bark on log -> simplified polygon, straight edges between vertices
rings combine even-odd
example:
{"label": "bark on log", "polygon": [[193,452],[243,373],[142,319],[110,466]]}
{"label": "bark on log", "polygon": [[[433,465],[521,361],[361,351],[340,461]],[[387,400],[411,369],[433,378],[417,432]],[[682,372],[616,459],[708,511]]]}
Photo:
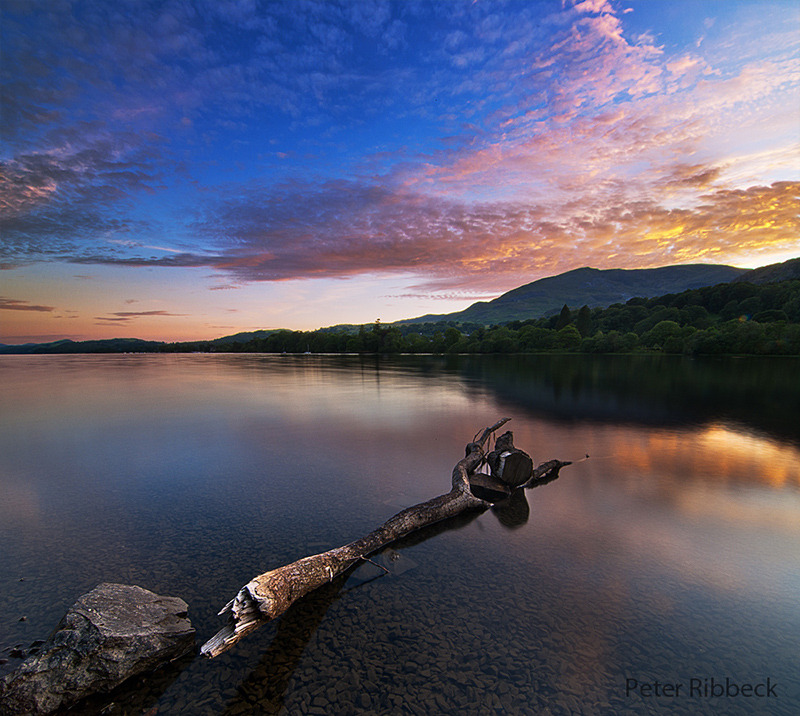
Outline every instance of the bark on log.
{"label": "bark on log", "polygon": [[[404,510],[391,518],[376,530],[346,545],[307,557],[257,576],[240,589],[237,594],[218,614],[229,614],[227,625],[201,647],[201,653],[208,657],[214,657],[224,652],[251,631],[282,614],[295,602],[310,592],[329,582],[362,559],[388,544],[419,528],[450,518],[469,509],[487,509],[491,503],[474,495],[470,489],[470,477],[485,461],[484,446],[489,437],[511,419],[505,418],[480,432],[466,447],[465,456],[454,467],[450,492]],[[530,480],[543,479],[567,463],[555,460],[544,464],[532,472]]]}
{"label": "bark on log", "polygon": [[533,469],[533,461],[529,454],[515,447],[513,443],[513,434],[508,431],[497,438],[495,449],[487,455],[487,462],[491,470],[491,474],[496,478],[512,488],[518,487],[524,484],[530,479]]}

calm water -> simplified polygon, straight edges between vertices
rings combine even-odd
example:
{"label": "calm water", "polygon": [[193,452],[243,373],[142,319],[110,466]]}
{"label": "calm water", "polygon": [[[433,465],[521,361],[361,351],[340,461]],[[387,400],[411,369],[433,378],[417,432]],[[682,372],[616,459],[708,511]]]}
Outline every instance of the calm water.
{"label": "calm water", "polygon": [[[0,364],[0,650],[45,637],[75,598],[103,581],[130,583],[186,599],[201,644],[223,624],[215,614],[254,574],[358,538],[404,507],[449,490],[450,471],[477,430],[507,415],[517,443],[539,462],[552,458],[575,460],[557,481],[529,492],[514,504],[441,525],[396,545],[410,570],[364,582],[359,573],[333,582],[217,659],[192,658],[120,695],[110,713],[219,714],[438,714],[547,713],[792,714],[800,712],[800,360],[689,361],[680,358],[488,357],[386,359],[306,356],[3,356]],[[692,678],[701,685],[715,681],[775,684],[775,698],[698,697],[689,693]],[[647,696],[626,688],[626,679],[684,685],[677,696]]]}

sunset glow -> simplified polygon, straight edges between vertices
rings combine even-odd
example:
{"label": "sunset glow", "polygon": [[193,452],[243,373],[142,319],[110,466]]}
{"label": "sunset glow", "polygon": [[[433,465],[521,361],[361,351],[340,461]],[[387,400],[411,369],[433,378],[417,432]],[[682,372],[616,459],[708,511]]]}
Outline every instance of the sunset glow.
{"label": "sunset glow", "polygon": [[270,327],[307,328],[456,311],[534,280],[580,267],[639,268],[702,262],[755,267],[800,256],[800,7],[794,2],[743,0],[709,3],[692,0],[434,1],[217,0],[193,3],[96,0],[56,2],[3,2],[0,40],[2,133],[0,187],[0,343],[127,336],[187,341]]}

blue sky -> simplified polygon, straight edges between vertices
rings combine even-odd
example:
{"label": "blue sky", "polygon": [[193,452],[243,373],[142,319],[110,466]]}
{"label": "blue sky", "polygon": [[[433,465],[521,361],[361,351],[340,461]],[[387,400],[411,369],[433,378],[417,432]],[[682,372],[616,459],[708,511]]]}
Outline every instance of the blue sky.
{"label": "blue sky", "polygon": [[185,340],[269,327],[311,328],[454,311],[527,282],[578,267],[637,268],[703,261],[756,267],[800,255],[798,220],[800,121],[800,10],[794,2],[583,1],[579,2],[436,1],[260,2],[253,0],[35,2],[6,0],[2,6],[2,132],[0,201],[0,342],[122,336]]}

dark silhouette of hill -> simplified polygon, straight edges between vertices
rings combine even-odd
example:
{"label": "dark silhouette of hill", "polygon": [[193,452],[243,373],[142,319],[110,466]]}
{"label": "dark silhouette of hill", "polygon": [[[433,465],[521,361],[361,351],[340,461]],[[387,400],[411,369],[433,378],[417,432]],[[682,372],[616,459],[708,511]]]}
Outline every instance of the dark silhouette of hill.
{"label": "dark silhouette of hill", "polygon": [[275,329],[271,329],[267,330],[260,330],[249,332],[243,332],[215,339],[209,342],[215,345],[223,345],[233,343],[239,343],[258,338],[264,338],[273,333]]}
{"label": "dark silhouette of hill", "polygon": [[[42,344],[0,345],[0,354],[97,353],[249,350],[299,352],[379,351],[444,352],[452,348],[464,349],[462,338],[488,326],[536,322],[538,328],[548,330],[563,328],[558,322],[556,313],[566,314],[564,326],[573,322],[568,306],[581,309],[576,319],[578,341],[599,331],[608,336],[620,332],[643,337],[656,323],[665,321],[702,330],[717,322],[745,316],[761,324],[797,321],[797,306],[793,297],[800,274],[800,257],[783,262],[750,270],[721,265],[702,264],[631,270],[617,269],[601,270],[585,267],[520,286],[489,302],[479,302],[460,312],[407,319],[390,324],[376,324],[371,331],[365,326],[339,325],[308,332],[273,329],[239,333],[207,341],[168,343],[128,338],[76,342],[68,339]],[[626,352],[630,347],[599,347],[596,352]],[[467,347],[466,352],[509,352],[501,349]],[[694,305],[693,316],[683,316],[686,302]],[[544,346],[522,345],[516,349],[537,350]],[[409,333],[417,334],[417,344],[409,345]],[[765,290],[764,285],[786,283],[783,290],[776,285]],[[692,297],[678,295],[704,289]],[[439,334],[434,342],[419,339]],[[707,317],[696,316],[705,306]],[[367,345],[373,339],[380,339],[376,346]],[[478,341],[481,345],[490,340],[484,336]],[[771,337],[786,343],[786,337]]]}
{"label": "dark silhouette of hill", "polygon": [[512,290],[489,302],[477,302],[464,310],[449,314],[432,314],[396,322],[400,324],[448,321],[494,324],[540,317],[561,309],[563,305],[601,307],[624,302],[635,297],[648,298],[732,281],[748,274],[749,270],[723,265],[694,264],[661,267],[653,269],[616,269],[602,270],[585,267],[529,283]]}
{"label": "dark silhouette of hill", "polygon": [[750,270],[733,279],[734,282],[746,282],[754,284],[759,284],[773,283],[795,279],[800,279],[800,257],[783,262],[769,265]]}
{"label": "dark silhouette of hill", "polygon": [[78,353],[94,353],[159,352],[164,345],[161,341],[148,341],[132,338],[116,338],[112,339],[81,341],[74,341],[66,339],[41,344],[31,343],[20,345],[0,345],[0,354],[55,354]]}

